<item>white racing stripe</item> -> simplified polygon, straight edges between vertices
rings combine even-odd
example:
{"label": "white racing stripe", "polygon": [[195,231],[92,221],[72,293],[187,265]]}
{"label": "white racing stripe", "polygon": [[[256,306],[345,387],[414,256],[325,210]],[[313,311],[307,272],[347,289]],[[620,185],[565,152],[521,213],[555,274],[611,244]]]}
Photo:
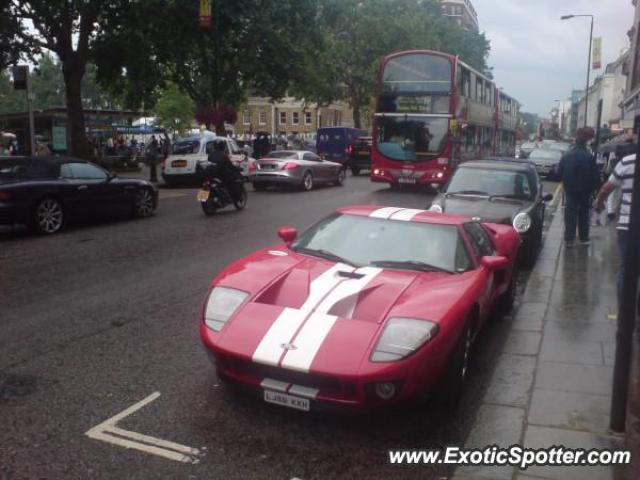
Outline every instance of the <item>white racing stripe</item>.
{"label": "white racing stripe", "polygon": [[285,308],[271,326],[256,349],[251,359],[256,362],[273,366],[277,366],[283,351],[282,344],[288,343],[302,324],[308,313],[304,311],[290,308]]}
{"label": "white racing stripe", "polygon": [[362,291],[382,270],[381,268],[369,267],[363,267],[356,270],[355,273],[363,274],[363,277],[356,279],[351,279],[343,282],[336,288],[316,307],[316,311],[322,313],[327,313],[339,302],[353,295],[352,303],[345,316],[350,317],[353,312],[357,299],[356,294]]}
{"label": "white racing stripe", "polygon": [[388,219],[392,215],[397,212],[404,209],[401,207],[384,207],[375,210],[370,213],[368,217],[377,218]]}
{"label": "white racing stripe", "polygon": [[417,209],[404,209],[397,212],[388,217],[392,220],[396,220],[411,221],[414,216],[421,213],[425,212],[425,210]]}
{"label": "white racing stripe", "polygon": [[294,341],[296,348],[295,350],[288,350],[282,362],[281,367],[304,372],[308,372],[317,352],[337,319],[336,316],[315,312],[308,319]]}
{"label": "white racing stripe", "polygon": [[313,281],[311,282],[309,295],[300,309],[307,312],[313,310],[322,299],[339,283],[345,280],[345,278],[338,275],[339,271],[353,272],[355,268],[345,264],[338,263],[323,273]]}

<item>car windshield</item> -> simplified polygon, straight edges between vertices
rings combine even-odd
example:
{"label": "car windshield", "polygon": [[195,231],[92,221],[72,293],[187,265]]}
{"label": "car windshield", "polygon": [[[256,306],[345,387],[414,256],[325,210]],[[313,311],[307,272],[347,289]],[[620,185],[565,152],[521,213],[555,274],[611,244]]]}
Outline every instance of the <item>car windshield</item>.
{"label": "car windshield", "polygon": [[317,255],[327,259],[329,253],[335,256],[334,260],[341,258],[350,263],[357,265],[375,265],[415,270],[443,270],[451,272],[466,270],[470,265],[466,250],[456,227],[451,225],[436,225],[417,222],[398,221],[343,214],[333,214],[309,229],[292,244],[292,249],[313,255],[314,251],[321,252]]}
{"label": "car windshield", "polygon": [[535,193],[535,187],[532,183],[530,176],[524,171],[518,171],[474,168],[459,168],[452,178],[447,190],[446,194],[453,194],[457,192],[485,192],[490,196],[500,196],[525,199],[531,199]]}
{"label": "car windshield", "polygon": [[298,156],[297,152],[291,151],[273,151],[275,152],[270,152],[267,156],[268,158],[272,158],[291,159],[298,158]]}
{"label": "car windshield", "polygon": [[195,154],[199,153],[200,147],[200,140],[184,140],[174,143],[172,150],[173,154],[178,154],[182,155],[189,154]]}
{"label": "car windshield", "polygon": [[550,149],[544,149],[538,148],[533,150],[529,156],[529,158],[547,159],[554,160],[560,160],[562,156],[562,152],[558,150]]}
{"label": "car windshield", "polygon": [[380,153],[391,159],[411,162],[429,159],[437,155],[443,148],[447,133],[448,125],[448,118],[404,115],[396,116],[378,115],[376,119],[377,139],[377,145]]}

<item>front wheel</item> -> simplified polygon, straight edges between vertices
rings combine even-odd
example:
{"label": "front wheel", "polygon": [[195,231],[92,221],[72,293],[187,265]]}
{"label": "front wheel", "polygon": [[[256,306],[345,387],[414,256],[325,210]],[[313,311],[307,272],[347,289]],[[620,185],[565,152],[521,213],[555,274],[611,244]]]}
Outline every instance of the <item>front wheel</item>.
{"label": "front wheel", "polygon": [[467,321],[463,331],[460,336],[452,353],[444,378],[444,391],[441,399],[443,407],[449,410],[454,410],[459,404],[462,397],[464,386],[466,382],[466,378],[471,348],[472,334],[471,322]]}
{"label": "front wheel", "polygon": [[64,208],[60,202],[56,198],[48,197],[39,201],[35,208],[33,216],[32,225],[38,233],[45,234],[53,234],[59,232],[63,227],[66,220]]}
{"label": "front wheel", "polygon": [[201,206],[203,211],[207,216],[211,216],[215,214],[217,209],[215,204],[213,200],[209,199],[201,203]]}
{"label": "front wheel", "polygon": [[336,179],[334,183],[337,186],[343,186],[346,176],[346,170],[342,167],[337,173]]}
{"label": "front wheel", "polygon": [[236,200],[234,200],[234,205],[237,210],[241,210],[244,209],[247,203],[247,192],[243,185],[240,192],[238,193],[240,194],[240,198]]}

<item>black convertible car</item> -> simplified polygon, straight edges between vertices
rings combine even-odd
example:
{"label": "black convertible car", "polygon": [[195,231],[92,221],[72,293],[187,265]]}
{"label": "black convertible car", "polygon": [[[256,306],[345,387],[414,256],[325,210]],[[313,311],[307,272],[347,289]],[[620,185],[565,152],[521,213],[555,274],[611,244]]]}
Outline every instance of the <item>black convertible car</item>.
{"label": "black convertible car", "polygon": [[534,165],[526,160],[503,158],[468,161],[461,164],[441,193],[433,200],[430,210],[465,215],[484,221],[513,225],[523,240],[521,260],[525,268],[531,268],[534,264],[541,245],[545,207],[545,203],[553,198],[551,194],[543,194],[542,185]]}
{"label": "black convertible car", "polygon": [[156,187],[147,181],[135,179],[122,179],[93,164],[77,158],[58,156],[44,156],[40,157],[0,157],[0,225],[27,224],[40,233],[52,234],[61,230],[70,219],[79,216],[89,216],[117,211],[128,211],[132,216],[145,217],[152,215],[158,203],[158,192]]}

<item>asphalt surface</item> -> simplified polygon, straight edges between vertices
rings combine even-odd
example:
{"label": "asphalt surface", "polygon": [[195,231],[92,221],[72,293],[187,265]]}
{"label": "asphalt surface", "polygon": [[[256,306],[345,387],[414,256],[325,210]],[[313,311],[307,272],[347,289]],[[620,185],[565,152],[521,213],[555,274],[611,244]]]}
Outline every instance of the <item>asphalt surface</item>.
{"label": "asphalt surface", "polygon": [[[395,411],[358,417],[314,412],[304,413],[271,405],[221,386],[197,334],[197,311],[211,280],[225,265],[262,246],[279,243],[275,228],[286,223],[304,229],[336,207],[349,204],[372,204],[425,208],[431,197],[424,191],[395,192],[380,184],[371,184],[367,177],[349,177],[344,187],[320,188],[311,192],[250,192],[247,210],[240,212],[230,209],[206,218],[195,200],[195,189],[163,189],[157,215],[144,220],[104,219],[71,228],[53,237],[38,237],[22,229],[0,229],[0,478],[99,479],[216,479],[441,478],[452,472],[444,466],[397,467],[388,464],[388,448],[420,449],[463,444],[478,406],[491,367],[509,328],[504,318],[491,321],[475,346],[465,398],[456,414],[445,414],[430,403]],[[198,449],[197,463],[185,463],[90,438],[84,433],[156,392],[161,396],[117,423],[118,427]],[[527,278],[521,274],[520,290]]]}

